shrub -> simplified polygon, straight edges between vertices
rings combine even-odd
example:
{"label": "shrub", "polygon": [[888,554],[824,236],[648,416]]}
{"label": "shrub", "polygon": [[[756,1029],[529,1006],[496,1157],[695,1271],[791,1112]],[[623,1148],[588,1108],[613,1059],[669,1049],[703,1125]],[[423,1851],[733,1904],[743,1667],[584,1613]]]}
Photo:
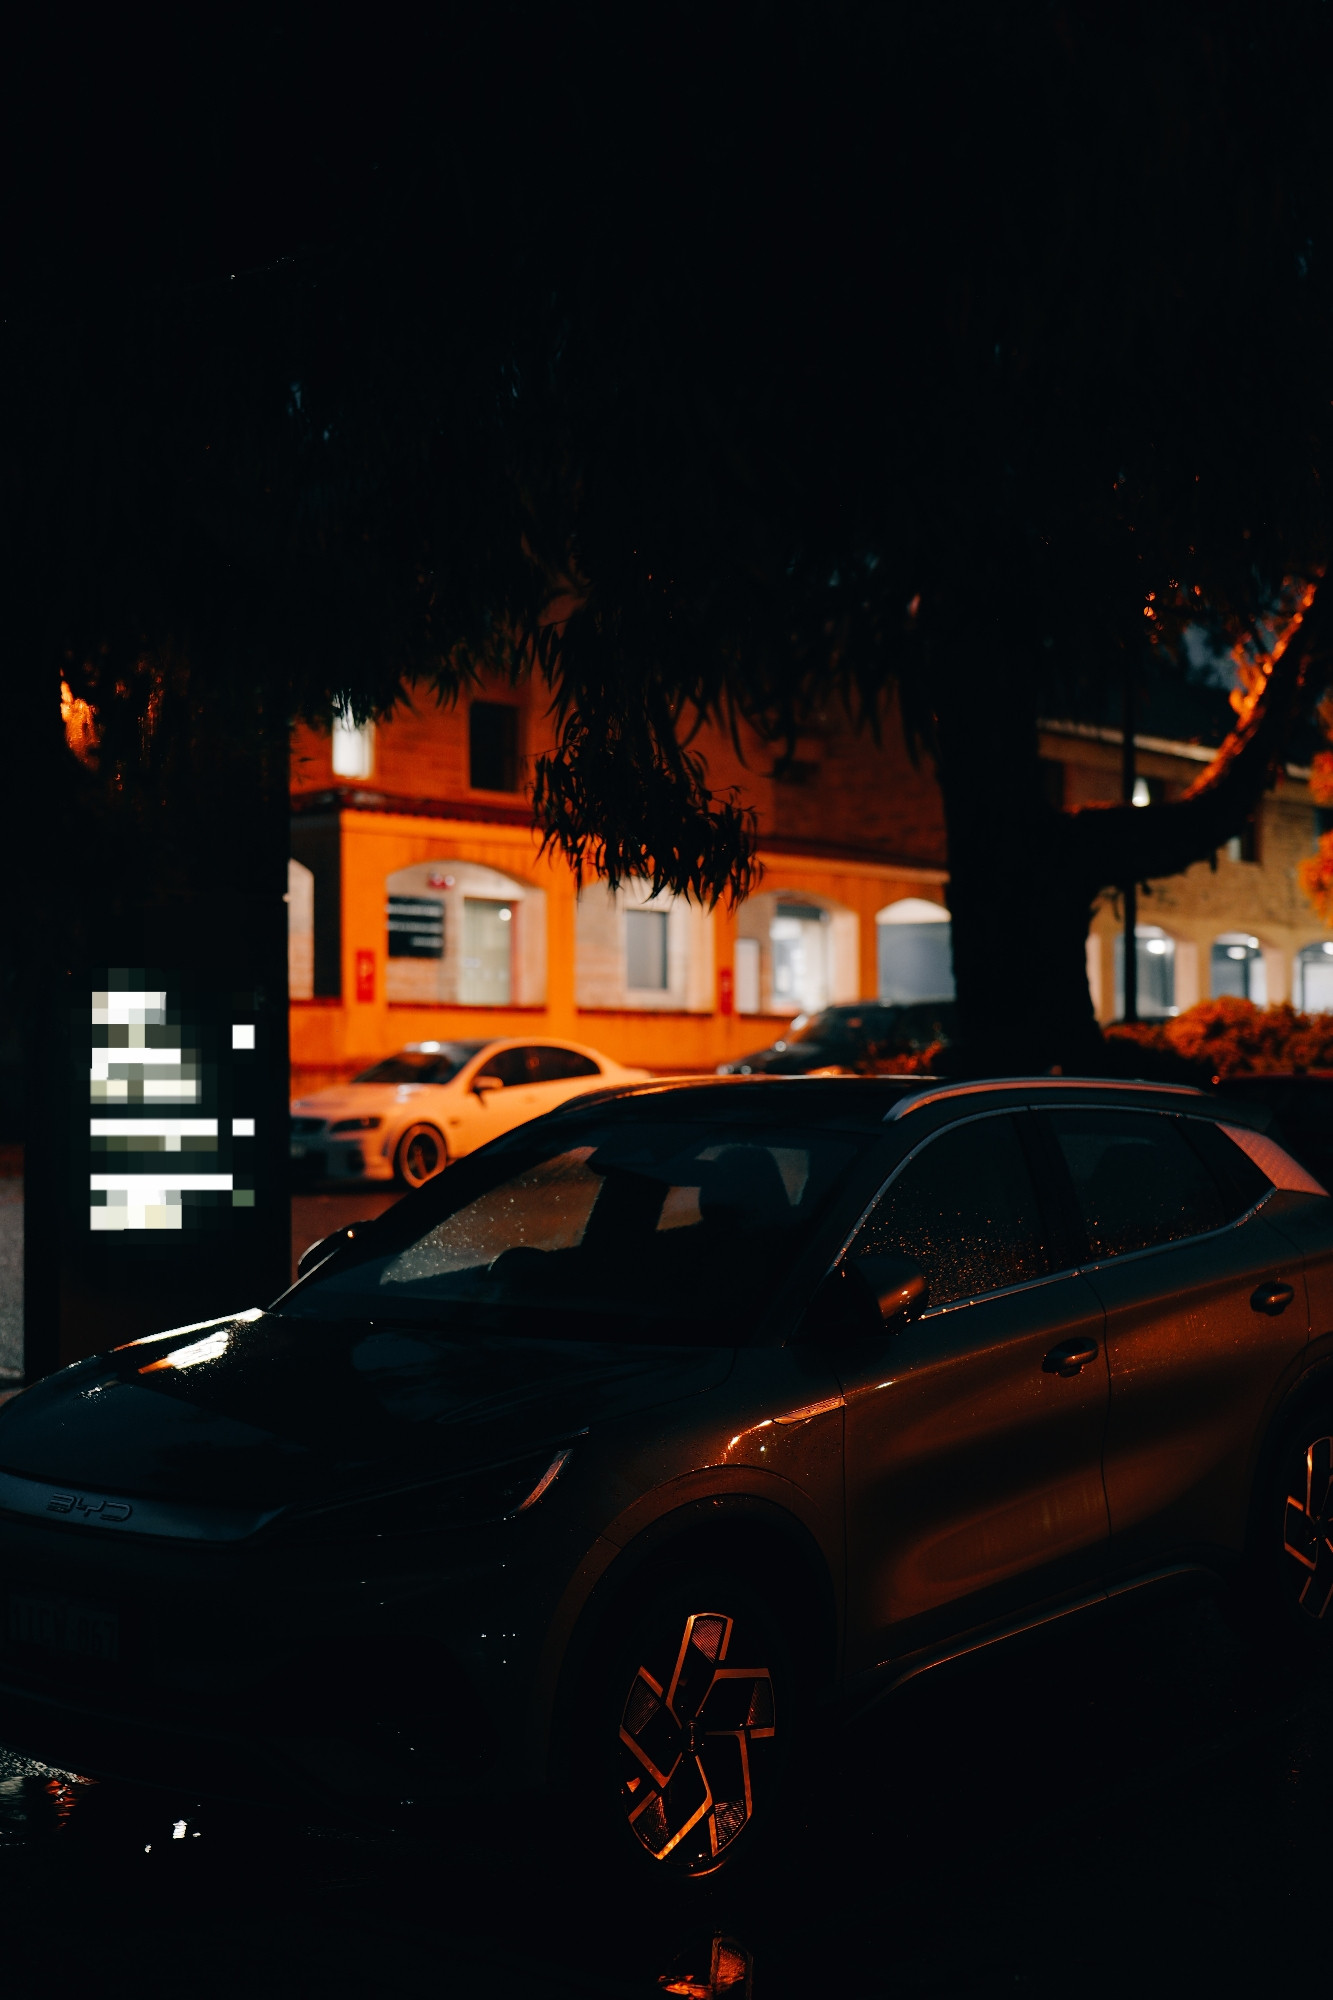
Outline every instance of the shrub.
{"label": "shrub", "polygon": [[1333,1014],[1305,1015],[1286,1002],[1262,1009],[1246,999],[1228,996],[1200,1002],[1167,1021],[1135,1024],[1114,1023],[1103,1032],[1113,1050],[1133,1045],[1163,1057],[1173,1056],[1212,1076],[1294,1070],[1333,1069]]}

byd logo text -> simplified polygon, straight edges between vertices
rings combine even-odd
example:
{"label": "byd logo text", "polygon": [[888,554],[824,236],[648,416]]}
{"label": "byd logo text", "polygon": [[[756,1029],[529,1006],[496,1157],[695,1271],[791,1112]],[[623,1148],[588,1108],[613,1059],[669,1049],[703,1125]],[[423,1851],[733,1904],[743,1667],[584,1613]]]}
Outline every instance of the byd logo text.
{"label": "byd logo text", "polygon": [[62,1515],[77,1514],[90,1521],[121,1522],[129,1518],[133,1510],[129,1503],[104,1499],[95,1501],[79,1495],[57,1492],[48,1499],[47,1510]]}

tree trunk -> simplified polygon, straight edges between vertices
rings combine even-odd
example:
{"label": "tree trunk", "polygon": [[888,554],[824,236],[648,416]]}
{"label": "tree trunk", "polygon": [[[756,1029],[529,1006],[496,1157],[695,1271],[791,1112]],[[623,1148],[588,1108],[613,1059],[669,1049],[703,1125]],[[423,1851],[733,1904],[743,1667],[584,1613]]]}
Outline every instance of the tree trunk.
{"label": "tree trunk", "polygon": [[1034,682],[1020,670],[944,675],[936,725],[937,762],[946,816],[958,1020],[957,1067],[972,1075],[1096,1071],[1105,1068],[1104,1046],[1093,1012],[1086,976],[1086,936],[1096,897],[1108,887],[1171,875],[1209,857],[1244,825],[1280,760],[1299,707],[1310,662],[1326,642],[1327,611],[1312,605],[1287,646],[1273,657],[1261,692],[1206,769],[1179,802],[1159,806],[1097,805],[1060,813],[1045,800],[1039,765]]}

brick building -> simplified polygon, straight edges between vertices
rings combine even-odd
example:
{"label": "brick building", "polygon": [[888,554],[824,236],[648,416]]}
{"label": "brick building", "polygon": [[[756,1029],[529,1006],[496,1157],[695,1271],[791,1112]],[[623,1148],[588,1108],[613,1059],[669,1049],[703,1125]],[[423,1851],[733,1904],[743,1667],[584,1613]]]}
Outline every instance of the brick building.
{"label": "brick building", "polygon": [[763,883],[739,912],[710,911],[630,885],[614,896],[598,883],[579,890],[561,859],[542,855],[526,801],[532,763],[550,741],[550,722],[538,690],[500,684],[442,708],[426,696],[370,729],[298,730],[293,745],[293,836],[289,891],[293,1066],[302,1087],[346,1074],[409,1041],[548,1032],[587,1041],[623,1061],[671,1071],[707,1067],[766,1042],[797,1012],[886,990],[908,997],[937,998],[949,988],[942,809],[928,766],[914,767],[893,730],[879,749],[837,710],[815,720],[789,757],[751,736],[738,751],[721,731],[703,740],[713,787],[736,786],[758,813]]}
{"label": "brick building", "polygon": [[[769,1041],[796,1012],[867,996],[933,1000],[950,991],[943,815],[929,762],[913,765],[893,725],[879,746],[832,707],[785,756],[751,735],[738,751],[721,731],[702,738],[713,787],[735,786],[758,813],[761,888],[737,913],[647,896],[646,885],[577,887],[562,860],[542,853],[525,799],[533,761],[551,739],[540,691],[495,684],[443,709],[424,696],[375,728],[299,729],[293,745],[293,825],[290,897],[293,1064],[301,1087],[345,1075],[410,1041],[548,1032],[587,1041],[623,1061],[664,1070],[703,1069]],[[1171,1011],[1218,990],[1333,1008],[1333,947],[1295,883],[1296,861],[1314,846],[1317,820],[1303,772],[1296,766],[1262,802],[1251,830],[1216,861],[1152,886],[1138,913],[1141,1011]],[[1094,723],[1049,723],[1041,741],[1054,796],[1069,804],[1119,796],[1119,732]],[[1181,734],[1138,738],[1143,797],[1176,796],[1212,752]],[[1110,895],[1099,906],[1089,940],[1089,975],[1099,1019],[1119,1011],[1117,913]],[[1032,922],[1040,922],[1040,884],[1032,885]]]}

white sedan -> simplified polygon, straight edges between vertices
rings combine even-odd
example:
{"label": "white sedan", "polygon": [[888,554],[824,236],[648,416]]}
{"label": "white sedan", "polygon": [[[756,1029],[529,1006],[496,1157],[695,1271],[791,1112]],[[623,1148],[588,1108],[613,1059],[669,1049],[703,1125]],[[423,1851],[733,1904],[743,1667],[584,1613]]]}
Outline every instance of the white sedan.
{"label": "white sedan", "polygon": [[361,1073],[347,1084],[329,1087],[291,1103],[291,1153],[294,1166],[323,1179],[396,1180],[409,1187],[420,1186],[461,1155],[582,1093],[605,1086],[647,1080],[649,1071],[622,1066],[598,1051],[576,1043],[532,1039],[414,1043]]}

